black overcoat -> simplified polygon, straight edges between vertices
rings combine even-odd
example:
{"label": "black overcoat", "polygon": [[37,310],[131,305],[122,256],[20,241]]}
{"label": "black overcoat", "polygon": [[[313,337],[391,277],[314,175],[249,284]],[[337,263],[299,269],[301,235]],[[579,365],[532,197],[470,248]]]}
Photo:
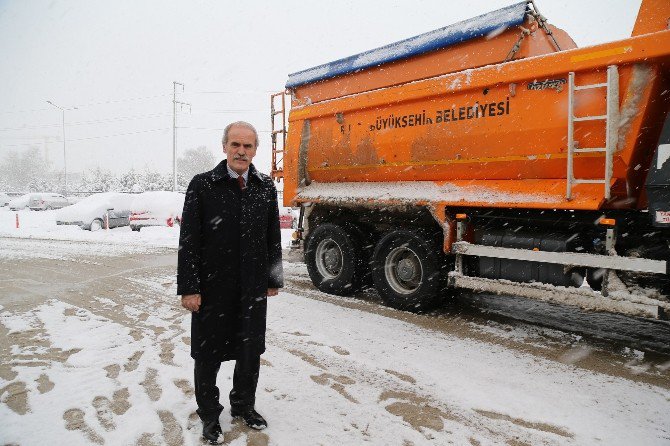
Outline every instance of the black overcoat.
{"label": "black overcoat", "polygon": [[182,216],[178,262],[178,295],[199,294],[203,297],[200,310],[192,314],[191,338],[191,355],[194,359],[227,361],[248,354],[264,353],[268,288],[279,288],[283,286],[283,276],[281,260],[281,240],[276,187],[271,179],[250,166],[246,190],[241,190],[237,181],[228,174],[225,159],[211,171],[196,175],[188,186]]}

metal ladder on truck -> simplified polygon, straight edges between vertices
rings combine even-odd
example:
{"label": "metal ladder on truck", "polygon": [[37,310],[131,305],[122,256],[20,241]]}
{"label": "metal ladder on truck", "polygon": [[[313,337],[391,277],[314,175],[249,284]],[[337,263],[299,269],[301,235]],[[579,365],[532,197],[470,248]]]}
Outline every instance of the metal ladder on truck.
{"label": "metal ladder on truck", "polygon": [[[271,175],[272,179],[278,182],[283,178],[283,159],[287,134],[286,117],[286,94],[283,90],[282,92],[271,94],[271,134],[272,148]],[[281,116],[281,124],[277,123],[277,116]],[[281,134],[281,140],[277,137]]]}
{"label": "metal ladder on truck", "polygon": [[[619,79],[617,66],[613,65],[607,68],[607,79],[604,83],[576,86],[575,81],[575,72],[569,72],[568,91],[568,133],[567,138],[568,142],[567,163],[567,185],[566,198],[572,200],[572,189],[574,184],[603,184],[605,198],[609,200],[611,196],[610,185],[612,176],[613,160],[613,154],[616,149],[618,138],[617,126],[619,119]],[[576,91],[600,88],[606,88],[606,115],[575,116],[574,98]],[[575,147],[574,131],[576,122],[601,120],[605,122],[606,130],[605,147],[585,148]],[[576,153],[593,153],[596,152],[605,152],[605,168],[604,177],[596,179],[574,178],[574,159]]]}

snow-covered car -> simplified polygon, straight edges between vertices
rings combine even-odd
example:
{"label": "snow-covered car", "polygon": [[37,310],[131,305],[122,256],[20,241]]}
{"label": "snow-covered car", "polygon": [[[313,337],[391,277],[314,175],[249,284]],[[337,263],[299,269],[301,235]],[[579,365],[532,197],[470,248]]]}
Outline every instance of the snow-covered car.
{"label": "snow-covered car", "polygon": [[83,199],[77,203],[57,211],[56,218],[57,225],[77,225],[86,230],[96,231],[105,228],[108,222],[109,228],[128,226],[129,222],[130,208],[134,195],[125,193],[106,192],[92,195]]}
{"label": "snow-covered car", "polygon": [[183,193],[166,191],[154,191],[150,192],[146,192],[136,195],[131,205],[131,212],[129,222],[130,226],[133,231],[140,231],[141,227],[156,226],[165,226],[172,227],[181,223],[181,219],[185,196]]}
{"label": "snow-covered car", "polygon": [[9,201],[8,205],[10,210],[15,211],[22,210],[28,208],[33,193],[28,193],[23,195],[22,195]]}
{"label": "snow-covered car", "polygon": [[28,206],[31,210],[46,210],[59,209],[70,205],[69,201],[63,195],[55,193],[33,193],[30,198]]}
{"label": "snow-covered car", "polygon": [[0,207],[2,207],[7,206],[10,200],[9,195],[5,194],[7,193],[0,192]]}

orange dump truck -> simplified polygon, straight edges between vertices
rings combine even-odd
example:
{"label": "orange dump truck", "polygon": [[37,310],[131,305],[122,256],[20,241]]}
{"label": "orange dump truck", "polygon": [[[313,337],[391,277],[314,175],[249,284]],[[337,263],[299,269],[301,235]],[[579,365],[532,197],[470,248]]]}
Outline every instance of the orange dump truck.
{"label": "orange dump truck", "polygon": [[428,310],[458,288],[498,293],[577,305],[583,308],[659,318],[670,312],[668,269],[670,250],[670,0],[643,0],[631,38],[580,49],[566,33],[548,23],[530,0],[418,36],[290,75],[286,87],[291,103],[287,129],[274,120],[286,112],[273,106],[273,177],[284,180],[284,205],[301,208],[299,233],[311,279],[321,291],[347,295],[365,286],[374,286],[388,305],[407,310]]}

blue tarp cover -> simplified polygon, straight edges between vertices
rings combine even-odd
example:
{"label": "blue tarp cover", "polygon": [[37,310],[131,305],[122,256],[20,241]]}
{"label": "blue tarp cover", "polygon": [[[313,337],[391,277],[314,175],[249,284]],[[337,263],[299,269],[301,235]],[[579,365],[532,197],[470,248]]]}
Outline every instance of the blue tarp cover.
{"label": "blue tarp cover", "polygon": [[483,36],[495,31],[519,25],[524,22],[527,2],[524,1],[492,12],[429,32],[362,53],[298,72],[289,75],[285,88],[291,88],[331,78],[402,59],[407,58],[453,45],[471,39]]}

